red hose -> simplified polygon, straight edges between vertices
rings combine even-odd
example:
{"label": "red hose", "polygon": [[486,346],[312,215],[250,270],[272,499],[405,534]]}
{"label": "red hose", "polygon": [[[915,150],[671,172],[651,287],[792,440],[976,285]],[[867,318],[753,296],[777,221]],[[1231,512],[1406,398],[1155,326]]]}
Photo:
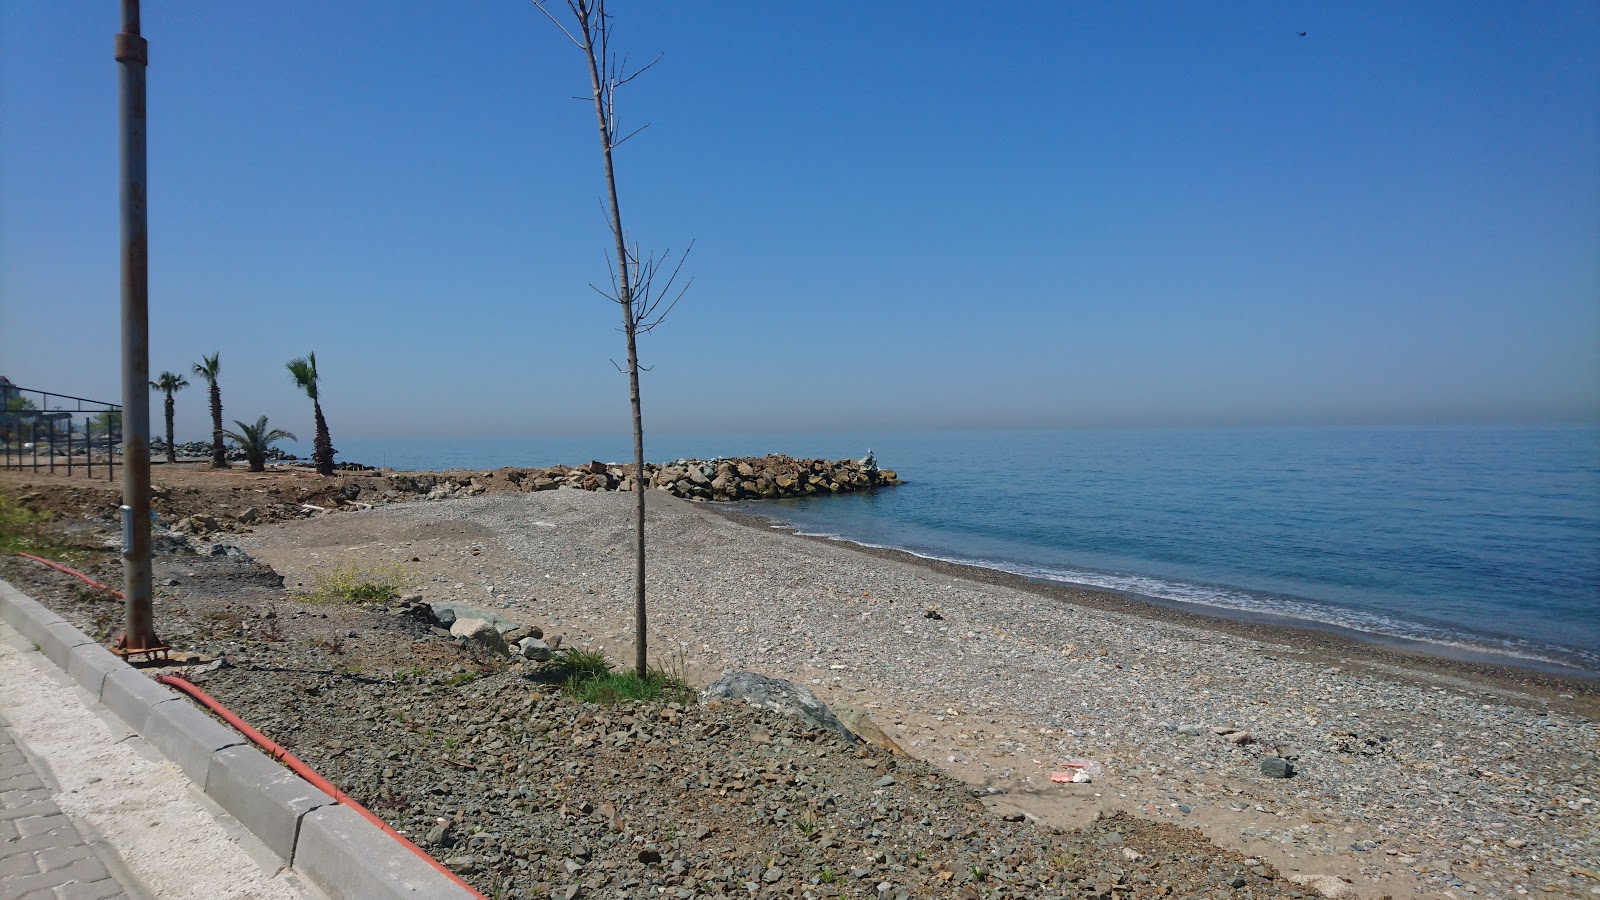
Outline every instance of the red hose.
{"label": "red hose", "polygon": [[178,676],[160,676],[155,680],[184,692],[214,712],[226,722],[311,784],[334,798],[336,802],[347,806],[410,850],[448,878],[481,900],[488,899],[408,839],[353,799],[283,747],[254,728],[195,685]]}
{"label": "red hose", "polygon": [[94,587],[107,592],[120,599],[125,599],[123,593],[97,581],[82,573],[48,559],[17,551],[16,556],[23,557],[76,577]]}

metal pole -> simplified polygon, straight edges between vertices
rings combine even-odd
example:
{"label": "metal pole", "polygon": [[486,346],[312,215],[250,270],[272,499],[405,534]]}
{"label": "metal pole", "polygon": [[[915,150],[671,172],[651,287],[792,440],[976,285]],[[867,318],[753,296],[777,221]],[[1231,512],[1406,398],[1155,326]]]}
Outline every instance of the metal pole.
{"label": "metal pole", "polygon": [[67,422],[67,472],[69,479],[72,477],[74,464],[73,453],[73,420],[70,416]]}
{"label": "metal pole", "polygon": [[150,507],[151,497],[149,454],[148,261],[146,157],[146,72],[149,45],[140,33],[140,0],[122,0],[122,31],[116,35],[114,56],[119,64],[121,263],[123,494],[122,517],[126,607],[125,632],[120,649],[131,653],[160,647],[153,628]]}
{"label": "metal pole", "polygon": [[31,471],[36,474],[38,470],[37,449],[38,440],[37,417],[30,417]]}
{"label": "metal pole", "polygon": [[48,420],[48,436],[50,448],[50,453],[48,461],[49,471],[52,476],[55,472],[55,420],[52,418]]}

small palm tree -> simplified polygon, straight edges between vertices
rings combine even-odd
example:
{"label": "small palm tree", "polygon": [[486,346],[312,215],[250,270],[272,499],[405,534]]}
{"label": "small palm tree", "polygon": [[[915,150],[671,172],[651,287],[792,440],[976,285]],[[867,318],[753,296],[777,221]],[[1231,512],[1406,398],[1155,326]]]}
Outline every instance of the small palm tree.
{"label": "small palm tree", "polygon": [[174,393],[189,385],[183,376],[164,370],[150,385],[152,389],[159,390],[165,393],[165,434],[167,463],[176,463],[176,456],[174,440],[174,418],[175,408]]}
{"label": "small palm tree", "polygon": [[319,379],[315,355],[313,351],[305,357],[291,360],[286,365],[293,381],[313,401],[315,421],[314,451],[313,459],[319,475],[330,476],[334,473],[333,462],[335,452],[319,402]]}
{"label": "small palm tree", "polygon": [[229,430],[224,433],[237,443],[245,451],[249,472],[264,472],[266,458],[274,442],[281,439],[297,440],[296,436],[284,430],[275,428],[268,430],[268,416],[261,416],[253,426],[237,420],[238,431]]}
{"label": "small palm tree", "polygon": [[202,358],[202,362],[192,365],[193,373],[201,377],[209,384],[210,406],[213,427],[212,468],[229,468],[223,439],[224,435],[220,389],[217,381],[220,370],[220,352]]}

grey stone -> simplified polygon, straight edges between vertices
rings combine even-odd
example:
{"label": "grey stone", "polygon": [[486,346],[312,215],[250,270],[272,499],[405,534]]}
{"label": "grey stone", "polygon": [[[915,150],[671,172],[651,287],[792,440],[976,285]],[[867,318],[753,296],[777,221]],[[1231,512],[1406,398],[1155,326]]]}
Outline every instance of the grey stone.
{"label": "grey stone", "polygon": [[457,619],[450,627],[450,631],[453,636],[486,650],[503,655],[508,655],[509,651],[505,641],[498,629],[486,620],[473,618]]}
{"label": "grey stone", "polygon": [[546,661],[552,658],[553,652],[549,646],[543,640],[533,637],[525,637],[517,644],[520,655],[526,659],[537,661]]}
{"label": "grey stone", "polygon": [[703,690],[700,697],[705,701],[726,700],[742,700],[752,706],[797,718],[813,728],[831,730],[853,744],[856,737],[821,700],[804,687],[785,680],[777,679],[746,671],[727,673]]}
{"label": "grey stone", "polygon": [[1294,765],[1287,760],[1277,757],[1267,757],[1262,759],[1260,766],[1262,774],[1274,778],[1291,778],[1296,772]]}

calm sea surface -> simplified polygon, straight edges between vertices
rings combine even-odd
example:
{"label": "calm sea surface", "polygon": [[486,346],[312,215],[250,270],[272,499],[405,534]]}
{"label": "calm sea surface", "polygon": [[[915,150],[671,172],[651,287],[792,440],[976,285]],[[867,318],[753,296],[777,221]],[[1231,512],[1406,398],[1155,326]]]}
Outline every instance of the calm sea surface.
{"label": "calm sea surface", "polygon": [[[813,533],[1047,579],[1106,587],[1248,614],[1264,613],[1460,648],[1487,650],[1600,671],[1600,427],[1461,426],[1416,428],[1145,429],[650,437],[646,456],[652,460],[779,453],[837,458],[875,451],[882,467],[897,469],[908,485],[872,494],[748,504],[747,510]],[[476,468],[628,459],[632,446],[626,434],[606,438],[442,441],[336,441],[343,459],[407,469]]]}

